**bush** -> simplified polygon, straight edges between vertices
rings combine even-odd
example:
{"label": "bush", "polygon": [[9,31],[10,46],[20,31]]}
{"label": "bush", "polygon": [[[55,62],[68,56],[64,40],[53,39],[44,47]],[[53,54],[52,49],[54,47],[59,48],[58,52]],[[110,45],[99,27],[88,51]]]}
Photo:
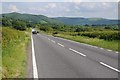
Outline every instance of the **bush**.
{"label": "bush", "polygon": [[120,33],[119,35],[118,31],[96,31],[92,32],[79,32],[78,35],[82,36],[86,36],[92,38],[97,38],[107,40],[119,40],[120,38],[119,39]]}

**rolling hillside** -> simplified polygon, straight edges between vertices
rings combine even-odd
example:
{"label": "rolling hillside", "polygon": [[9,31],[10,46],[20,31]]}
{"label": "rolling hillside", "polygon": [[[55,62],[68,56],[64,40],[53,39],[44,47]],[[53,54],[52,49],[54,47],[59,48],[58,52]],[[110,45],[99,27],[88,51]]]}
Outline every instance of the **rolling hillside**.
{"label": "rolling hillside", "polygon": [[86,25],[84,24],[91,25],[95,25],[110,24],[118,24],[118,21],[116,20],[112,20],[101,18],[76,18],[66,17],[62,17],[50,18],[46,16],[42,15],[38,15],[28,14],[23,14],[14,12],[12,13],[2,14],[3,19],[5,17],[9,18],[18,19],[32,23],[43,23],[41,24],[50,23],[55,24],[59,24],[63,23],[61,24],[74,25]]}
{"label": "rolling hillside", "polygon": [[90,25],[94,24],[95,25],[110,24],[116,24],[119,22],[116,20],[112,20],[101,18],[75,18],[61,17],[57,17],[59,18],[54,18],[57,20],[65,24],[72,25],[86,25],[84,24]]}
{"label": "rolling hillside", "polygon": [[11,18],[16,19],[18,19],[32,23],[61,23],[59,22],[58,21],[47,17],[43,15],[39,15],[27,14],[23,14],[14,12],[12,13],[2,14],[3,17]]}

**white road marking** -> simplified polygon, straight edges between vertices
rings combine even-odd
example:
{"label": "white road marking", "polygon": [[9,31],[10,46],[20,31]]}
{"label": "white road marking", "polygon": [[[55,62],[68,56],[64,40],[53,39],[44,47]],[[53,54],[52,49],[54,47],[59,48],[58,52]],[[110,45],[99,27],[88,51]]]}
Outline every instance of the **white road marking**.
{"label": "white road marking", "polygon": [[34,78],[38,78],[38,74],[36,62],[35,56],[34,45],[33,38],[31,34],[31,36],[32,48],[32,55],[33,67],[33,76]]}
{"label": "white road marking", "polygon": [[97,46],[93,46],[95,48],[99,48]]}
{"label": "white road marking", "polygon": [[63,47],[65,46],[59,43],[56,43],[59,45]]}
{"label": "white road marking", "polygon": [[115,53],[120,53],[116,51]]}
{"label": "white road marking", "polygon": [[[94,48],[98,48],[102,50],[104,50],[104,48],[100,48],[96,46],[91,45],[84,43],[82,43],[70,40],[62,38],[56,37],[55,38],[68,41],[71,42],[84,45],[89,46]],[[108,49],[107,49],[107,51],[113,51]],[[120,52],[116,52],[114,53],[118,53]]]}
{"label": "white road marking", "polygon": [[86,45],[92,47],[94,46],[91,45]]}
{"label": "white road marking", "polygon": [[56,42],[54,40],[50,40],[54,43]]}
{"label": "white road marking", "polygon": [[68,49],[79,54],[85,57],[86,55],[75,50],[71,48]]}
{"label": "white road marking", "polygon": [[84,45],[88,46],[88,44],[82,43]]}
{"label": "white road marking", "polygon": [[99,47],[91,45],[84,43],[82,43],[70,40],[57,37],[55,37],[55,38],[68,41],[71,42],[84,45],[89,46],[96,48],[97,48]]}
{"label": "white road marking", "polygon": [[103,50],[105,48],[99,48]]}
{"label": "white road marking", "polygon": [[81,43],[70,40],[58,37],[53,37],[59,39],[66,41],[73,42],[74,43],[81,44]]}
{"label": "white road marking", "polygon": [[113,51],[108,49],[107,49],[107,51]]}
{"label": "white road marking", "polygon": [[48,40],[50,40],[49,37]]}
{"label": "white road marking", "polygon": [[102,62],[99,63],[115,71],[120,72],[120,70],[117,69],[106,64]]}

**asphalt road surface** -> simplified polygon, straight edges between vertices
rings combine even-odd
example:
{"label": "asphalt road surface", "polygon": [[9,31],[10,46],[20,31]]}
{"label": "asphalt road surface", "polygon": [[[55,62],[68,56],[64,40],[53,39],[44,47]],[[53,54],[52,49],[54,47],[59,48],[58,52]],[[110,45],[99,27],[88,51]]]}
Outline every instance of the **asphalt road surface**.
{"label": "asphalt road surface", "polygon": [[118,55],[119,53],[115,51],[109,50],[94,46],[89,45],[68,40],[61,38],[50,36],[42,34],[34,34],[32,35],[34,50],[35,58],[34,62],[36,62],[36,65],[32,67],[36,67],[37,68],[33,71],[35,76],[36,74],[38,78],[118,78],[118,75],[120,72],[118,69]]}

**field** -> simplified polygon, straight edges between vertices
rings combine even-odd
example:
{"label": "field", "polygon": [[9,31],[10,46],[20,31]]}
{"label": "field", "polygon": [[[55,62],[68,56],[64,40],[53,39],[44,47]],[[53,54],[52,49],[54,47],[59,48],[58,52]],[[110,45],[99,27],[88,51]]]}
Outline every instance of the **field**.
{"label": "field", "polygon": [[28,31],[21,31],[17,30],[7,27],[3,27],[2,30],[2,77],[5,78],[20,78],[25,77],[26,71],[26,61],[27,59],[26,48],[28,44],[30,39],[30,35]]}

